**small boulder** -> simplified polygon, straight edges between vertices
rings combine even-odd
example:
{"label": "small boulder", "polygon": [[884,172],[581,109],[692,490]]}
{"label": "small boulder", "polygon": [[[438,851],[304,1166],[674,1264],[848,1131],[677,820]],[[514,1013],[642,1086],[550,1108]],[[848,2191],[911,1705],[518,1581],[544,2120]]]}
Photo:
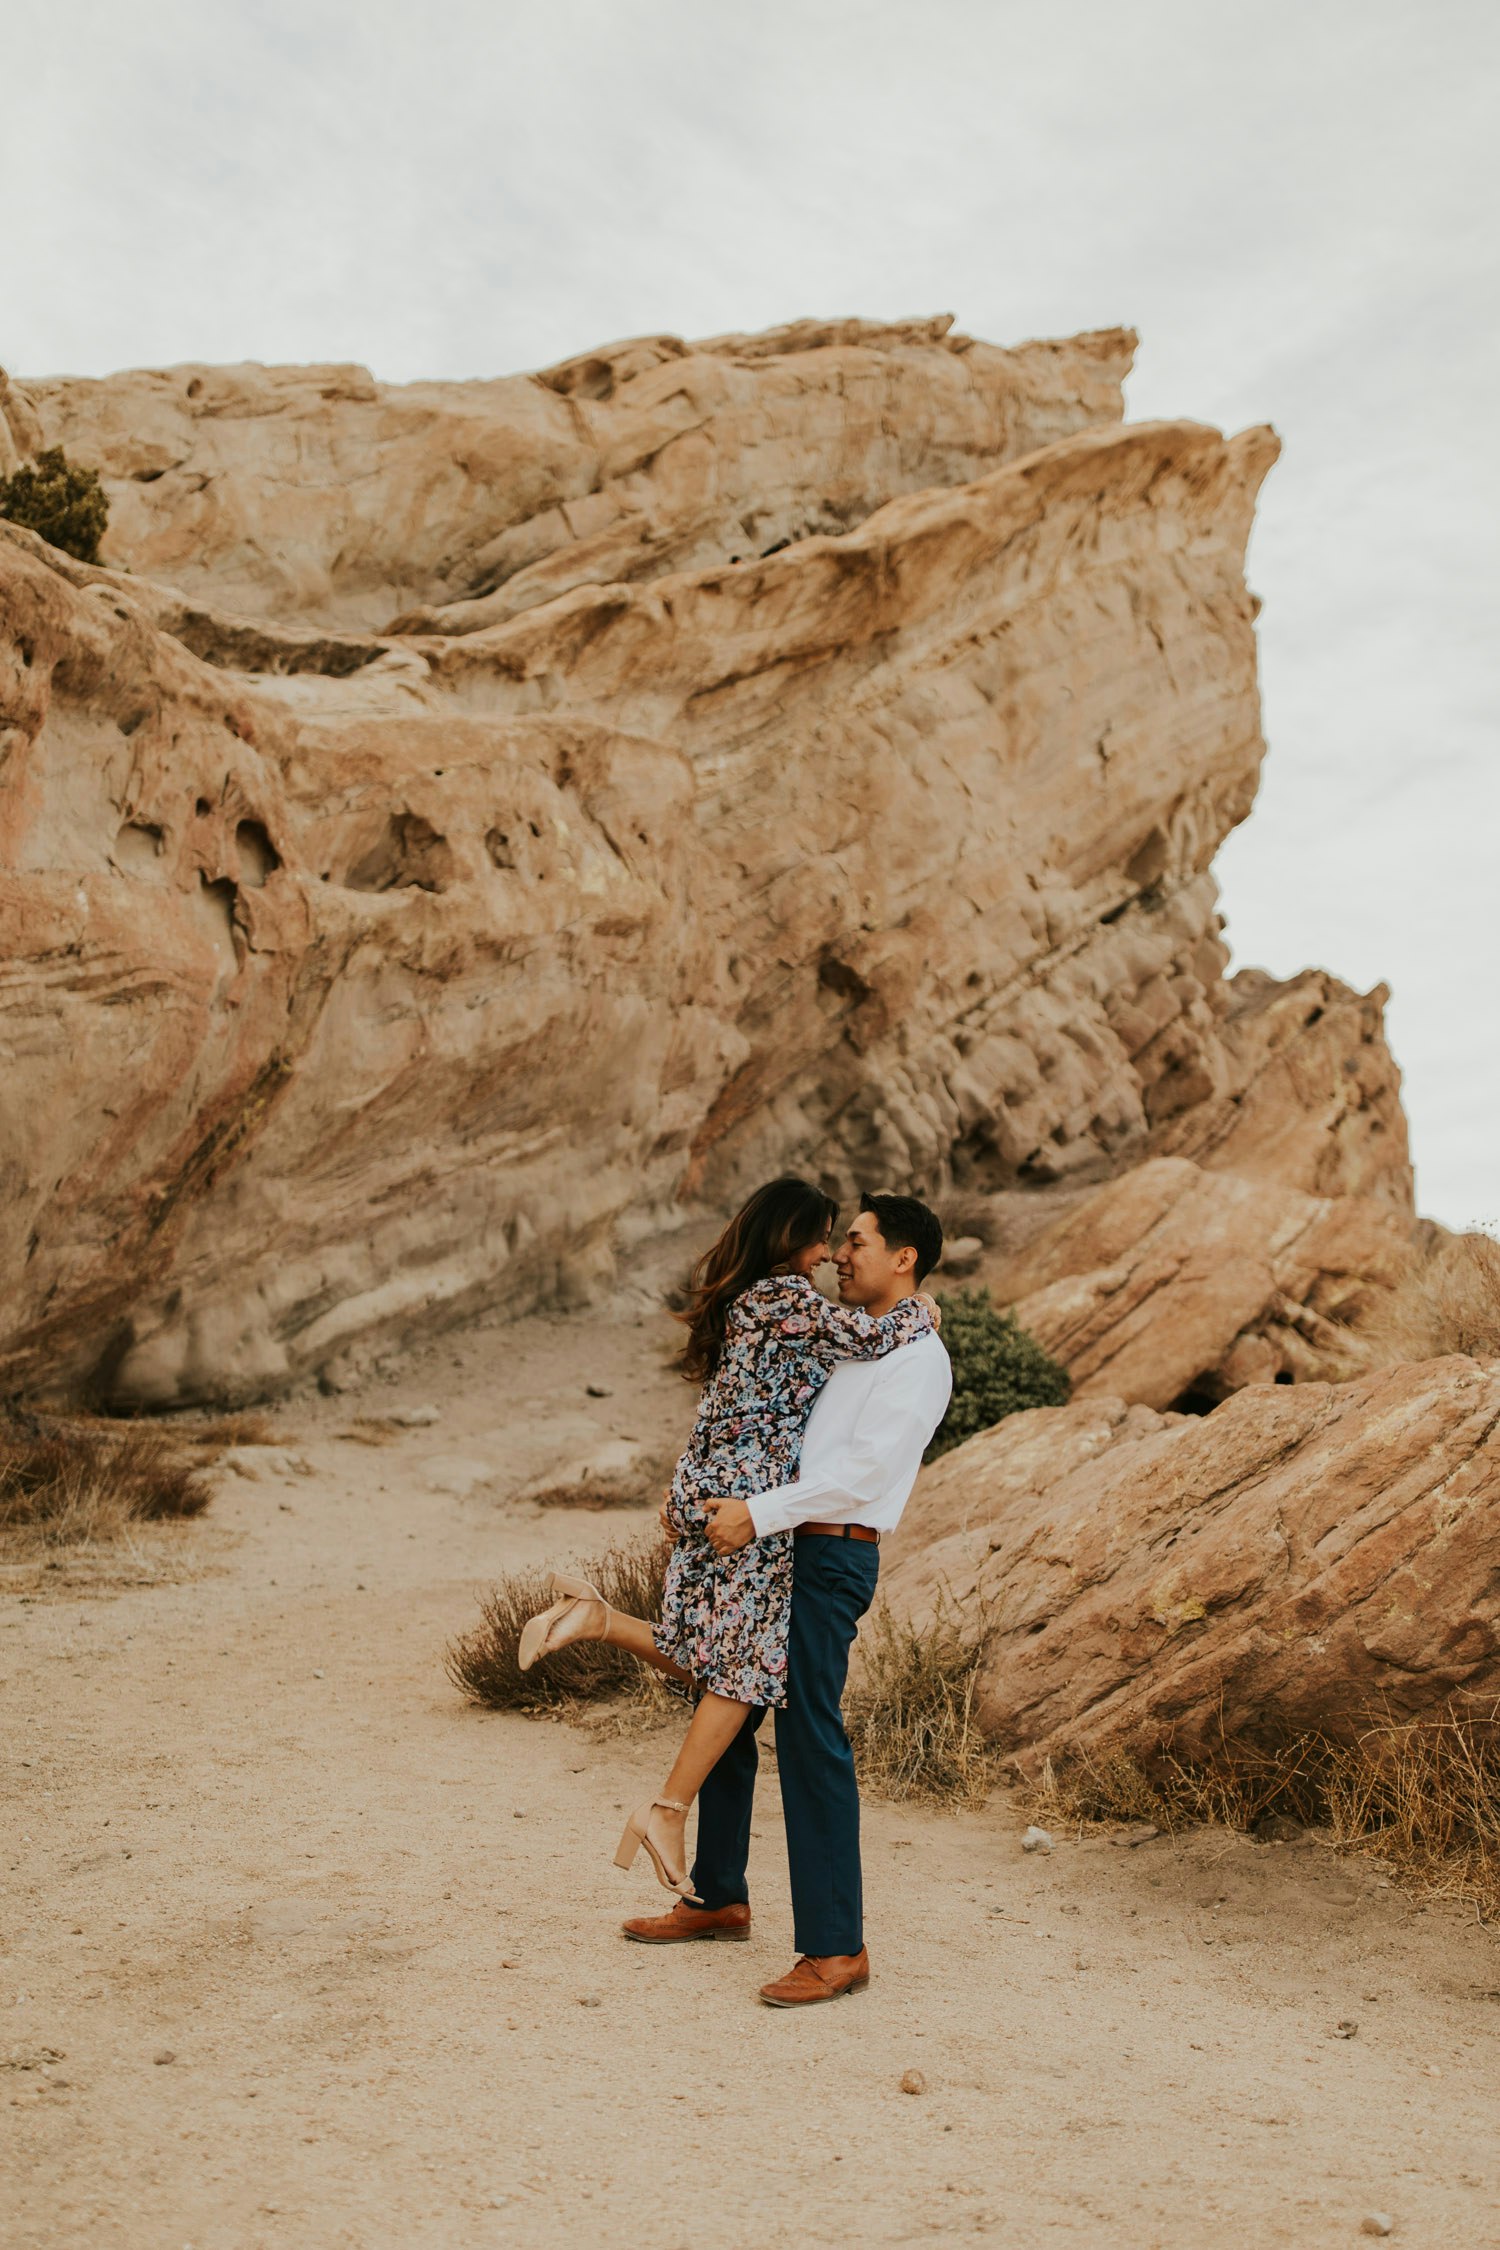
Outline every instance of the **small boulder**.
{"label": "small boulder", "polygon": [[1023,1851],[1030,1853],[1038,1851],[1050,1854],[1054,1847],[1051,1833],[1037,1825],[1030,1825],[1022,1835],[1021,1844]]}
{"label": "small boulder", "polygon": [[1273,1812],[1261,1816],[1253,1825],[1251,1833],[1256,1842],[1263,1843],[1294,1843],[1302,1840],[1306,1832],[1302,1824],[1289,1816]]}
{"label": "small boulder", "polygon": [[925,2076],[921,2070],[913,2068],[905,2071],[900,2079],[900,2090],[909,2095],[920,2095],[925,2093],[927,2085]]}
{"label": "small boulder", "polygon": [[940,1265],[944,1277],[960,1279],[972,1274],[978,1267],[984,1257],[985,1245],[979,1237],[965,1236],[944,1244]]}

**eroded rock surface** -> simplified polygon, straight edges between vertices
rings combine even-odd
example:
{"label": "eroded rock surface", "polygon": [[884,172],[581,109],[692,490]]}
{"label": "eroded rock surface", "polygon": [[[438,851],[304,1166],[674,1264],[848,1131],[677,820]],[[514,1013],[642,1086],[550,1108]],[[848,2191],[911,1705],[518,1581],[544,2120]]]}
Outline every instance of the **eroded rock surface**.
{"label": "eroded rock surface", "polygon": [[1166,1747],[1185,1759],[1210,1755],[1219,1740],[1359,1726],[1376,1709],[1400,1719],[1430,1710],[1456,1692],[1500,1685],[1500,1368],[1454,1357],[1386,1370],[1347,1384],[1247,1387],[1207,1417],[1164,1415],[1108,1397],[1015,1416],[925,1470],[881,1578],[897,1612],[922,1618],[944,1597],[993,1628],[982,1683],[982,1723],[1034,1770],[1046,1756],[1118,1742],[1147,1759]]}
{"label": "eroded rock surface", "polygon": [[[652,338],[528,379],[387,393],[350,370],[200,370],[17,390],[7,428],[105,461],[117,502],[111,549],[133,572],[86,568],[0,525],[1,904],[11,1099],[4,1122],[4,1385],[144,1403],[257,1396],[338,1359],[353,1343],[494,1305],[571,1304],[613,1284],[616,1249],[794,1163],[846,1189],[878,1180],[1070,1200],[1153,1156],[1229,1213],[1267,1286],[1226,1299],[1175,1359],[1192,1378],[1299,1307],[1337,1324],[1339,1277],[1374,1278],[1411,1198],[1402,1121],[1378,1009],[1324,977],[1228,982],[1211,859],[1253,801],[1262,750],[1244,547],[1273,435],[1117,422],[1129,340],[1116,334],[999,352],[925,324],[851,324],[688,346]],[[1108,1331],[1137,1318],[1174,1221],[1099,1207],[1120,1252],[1037,1251],[1027,1293],[1065,1292],[1107,1261],[1129,1268],[1067,1332],[1121,1376]],[[646,522],[628,567],[578,514],[546,549],[481,549],[626,487]],[[422,614],[368,631],[413,596]]]}
{"label": "eroded rock surface", "polygon": [[112,508],[104,559],[233,610],[295,622],[385,627],[403,609],[402,628],[460,633],[498,622],[581,584],[625,581],[756,558],[813,532],[843,533],[896,494],[962,482],[1092,424],[1117,420],[1135,338],[1123,330],[1005,350],[960,335],[945,317],[909,323],[805,322],[766,334],[688,344],[670,335],[632,339],[537,373],[472,383],[377,384],[363,367],[190,366],[17,386],[11,409],[35,443],[57,444],[101,469]]}

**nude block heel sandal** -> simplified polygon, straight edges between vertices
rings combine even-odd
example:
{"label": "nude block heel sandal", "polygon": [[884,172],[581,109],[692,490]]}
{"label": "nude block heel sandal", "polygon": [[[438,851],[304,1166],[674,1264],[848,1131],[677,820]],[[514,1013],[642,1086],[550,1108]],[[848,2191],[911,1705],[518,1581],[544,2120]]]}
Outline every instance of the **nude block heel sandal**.
{"label": "nude block heel sandal", "polygon": [[615,1866],[628,1869],[643,1846],[651,1860],[660,1884],[690,1904],[701,1906],[702,1902],[692,1888],[690,1876],[685,1872],[680,1878],[672,1875],[648,1832],[650,1815],[657,1807],[687,1814],[689,1807],[681,1801],[657,1797],[635,1812],[627,1822],[615,1860]]}
{"label": "nude block heel sandal", "polygon": [[603,1612],[605,1630],[611,1612],[600,1591],[587,1581],[560,1573],[553,1576],[553,1590],[560,1598],[528,1621],[521,1635],[517,1656],[518,1668],[523,1672],[530,1669],[539,1658],[575,1640],[593,1637],[586,1634],[570,1634],[561,1639],[553,1639],[553,1628],[560,1624],[584,1601],[598,1601]]}

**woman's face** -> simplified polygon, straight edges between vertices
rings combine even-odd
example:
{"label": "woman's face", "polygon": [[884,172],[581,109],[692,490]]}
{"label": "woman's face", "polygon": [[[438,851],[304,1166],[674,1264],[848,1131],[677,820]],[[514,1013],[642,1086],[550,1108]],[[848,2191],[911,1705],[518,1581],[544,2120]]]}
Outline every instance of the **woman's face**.
{"label": "woman's face", "polygon": [[806,1247],[792,1254],[788,1264],[792,1272],[809,1277],[828,1259],[830,1252],[830,1231],[825,1231],[819,1239]]}

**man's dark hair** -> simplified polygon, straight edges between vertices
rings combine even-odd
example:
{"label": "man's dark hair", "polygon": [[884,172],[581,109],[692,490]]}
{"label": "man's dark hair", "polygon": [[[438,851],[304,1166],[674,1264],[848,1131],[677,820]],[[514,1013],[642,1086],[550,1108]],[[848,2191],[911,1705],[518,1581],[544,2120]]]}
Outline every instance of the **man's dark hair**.
{"label": "man's dark hair", "polygon": [[904,1195],[878,1193],[860,1195],[857,1209],[873,1214],[888,1250],[913,1247],[916,1253],[915,1278],[921,1282],[938,1262],[943,1248],[942,1227],[935,1213],[916,1198]]}

